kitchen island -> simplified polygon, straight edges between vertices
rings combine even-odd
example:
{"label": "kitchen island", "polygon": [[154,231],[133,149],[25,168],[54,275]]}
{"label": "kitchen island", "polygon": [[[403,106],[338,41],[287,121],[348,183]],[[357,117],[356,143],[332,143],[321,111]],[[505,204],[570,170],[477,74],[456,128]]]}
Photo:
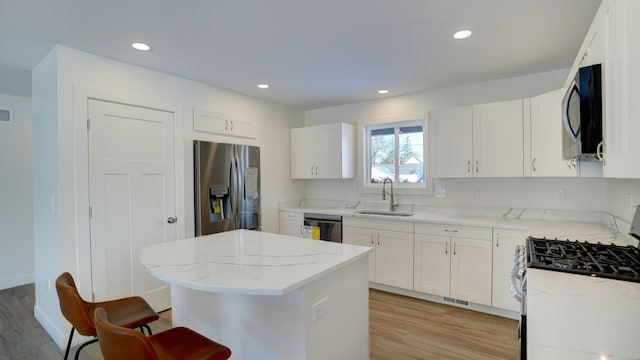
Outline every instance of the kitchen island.
{"label": "kitchen island", "polygon": [[151,275],[171,284],[172,318],[174,326],[186,326],[233,349],[233,359],[367,359],[369,354],[368,337],[368,258],[371,248],[244,230],[232,231],[145,247],[141,249],[141,263]]}

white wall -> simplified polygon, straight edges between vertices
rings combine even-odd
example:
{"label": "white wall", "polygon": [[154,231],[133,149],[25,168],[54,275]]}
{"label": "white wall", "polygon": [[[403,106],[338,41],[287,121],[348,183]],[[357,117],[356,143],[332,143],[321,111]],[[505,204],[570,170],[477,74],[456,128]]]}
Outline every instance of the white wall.
{"label": "white wall", "polygon": [[[35,164],[48,163],[45,169],[34,175],[37,199],[34,206],[40,207],[35,220],[36,245],[36,260],[41,261],[36,268],[36,317],[60,346],[68,328],[66,323],[61,319],[55,291],[48,286],[62,271],[70,271],[76,278],[81,294],[88,297],[91,292],[89,255],[88,196],[88,181],[86,129],[86,101],[88,96],[174,111],[178,125],[177,154],[179,167],[177,176],[179,233],[177,238],[183,238],[193,233],[192,155],[191,142],[195,139],[253,144],[261,147],[263,231],[278,231],[278,201],[293,200],[303,197],[302,185],[289,180],[289,128],[303,126],[304,116],[302,111],[256,99],[165,74],[58,46],[35,69],[33,75],[34,137],[43,143],[36,146]],[[256,128],[257,139],[251,140],[208,134],[197,134],[192,131],[192,110],[194,106],[237,115],[253,120]],[[49,205],[52,198],[55,206]]]}
{"label": "white wall", "polygon": [[[514,178],[495,179],[435,179],[433,186],[447,188],[447,199],[437,199],[428,195],[398,195],[399,204],[420,204],[440,206],[474,206],[595,210],[606,210],[606,191],[605,180],[594,178]],[[531,97],[562,87],[569,71],[565,69],[548,72],[473,84],[377,100],[307,111],[305,120],[307,126],[344,121],[351,123],[378,118],[395,118],[411,114],[426,114],[431,110]],[[380,201],[381,194],[359,193],[358,184],[359,179],[349,180],[305,180],[306,186],[305,197],[311,199],[325,199],[367,201]],[[557,190],[564,190],[566,194],[565,201],[560,201],[553,196]],[[472,196],[475,188],[480,196],[476,199]]]}
{"label": "white wall", "polygon": [[[632,221],[635,209],[635,206],[640,205],[640,179],[607,179],[606,183],[607,191],[607,206],[606,211],[613,215],[630,222]],[[636,164],[636,166],[640,166],[640,164]]]}
{"label": "white wall", "polygon": [[33,203],[32,182],[33,178],[32,157],[32,122],[31,99],[26,98],[0,94],[0,109],[8,109],[13,111],[13,123],[0,122],[0,250],[0,290],[29,283],[34,281],[33,210]]}

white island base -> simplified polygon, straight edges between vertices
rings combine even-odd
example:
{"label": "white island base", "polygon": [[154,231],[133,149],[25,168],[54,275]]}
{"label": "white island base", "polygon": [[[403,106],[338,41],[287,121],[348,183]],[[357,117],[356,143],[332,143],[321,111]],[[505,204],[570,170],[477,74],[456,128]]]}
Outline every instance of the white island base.
{"label": "white island base", "polygon": [[232,359],[296,360],[309,359],[368,359],[369,350],[368,335],[368,257],[364,257],[285,295],[251,295],[211,292],[195,290],[172,284],[172,317],[174,326],[186,326],[233,349]]}

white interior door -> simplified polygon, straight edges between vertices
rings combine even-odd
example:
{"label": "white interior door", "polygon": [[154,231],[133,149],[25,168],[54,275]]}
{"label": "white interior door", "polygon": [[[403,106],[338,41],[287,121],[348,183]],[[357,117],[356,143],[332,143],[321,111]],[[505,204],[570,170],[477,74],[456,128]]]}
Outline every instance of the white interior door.
{"label": "white interior door", "polygon": [[175,216],[176,206],[174,145],[174,113],[92,99],[88,101],[89,126],[89,166],[90,178],[92,283],[95,300],[99,301],[135,295],[143,297],[156,311],[167,310],[170,306],[170,289],[168,285],[148,275],[140,264],[139,249],[143,246],[176,240],[176,225],[167,219]]}

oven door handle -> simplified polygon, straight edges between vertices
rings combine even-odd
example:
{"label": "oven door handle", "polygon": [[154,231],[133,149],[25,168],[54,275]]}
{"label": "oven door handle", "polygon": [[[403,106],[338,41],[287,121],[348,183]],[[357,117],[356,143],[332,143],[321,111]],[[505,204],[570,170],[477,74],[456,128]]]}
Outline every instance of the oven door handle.
{"label": "oven door handle", "polygon": [[517,284],[518,266],[514,266],[511,271],[509,278],[509,284],[513,295],[516,300],[520,303],[522,303],[524,293],[521,287]]}

